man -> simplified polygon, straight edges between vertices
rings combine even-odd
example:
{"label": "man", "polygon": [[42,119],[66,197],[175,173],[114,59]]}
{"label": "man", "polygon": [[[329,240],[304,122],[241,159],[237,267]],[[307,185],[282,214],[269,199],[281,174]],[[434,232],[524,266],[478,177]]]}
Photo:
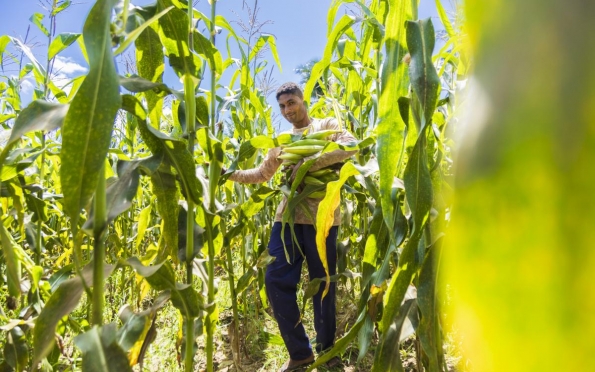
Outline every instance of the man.
{"label": "man", "polygon": [[[315,223],[299,207],[295,210],[294,229],[299,246],[304,255],[298,249],[294,249],[290,228],[285,229],[285,242],[291,263],[287,261],[285,250],[281,237],[281,221],[287,200],[285,197],[277,209],[268,249],[270,254],[277,259],[267,267],[265,278],[267,295],[290,357],[280,371],[289,371],[301,369],[314,361],[313,351],[301,320],[297,299],[297,285],[300,279],[302,263],[306,258],[310,279],[325,277],[325,271],[317,253]],[[309,133],[332,129],[340,129],[335,118],[313,119],[309,117],[300,87],[293,83],[285,83],[277,91],[276,96],[282,116],[293,125],[293,134],[302,134],[307,128]],[[321,300],[324,284],[314,298],[314,318],[316,334],[316,351],[320,352],[333,347],[336,329],[335,312],[335,283],[331,283],[330,290],[322,303]],[[282,164],[282,160],[278,158],[282,149],[278,147],[269,150],[262,164],[257,168],[246,170],[239,170],[230,175],[229,180],[244,183],[260,183],[270,180]],[[336,273],[336,246],[338,227],[340,223],[340,212],[338,207],[334,215],[334,222],[326,241],[328,264],[331,276]],[[354,153],[341,150],[336,150],[320,156],[309,170],[314,171],[344,160]],[[329,140],[345,144],[355,141],[354,137],[348,132],[344,130],[328,137]],[[322,199],[308,199],[307,202],[312,216],[316,216],[318,205]],[[300,167],[301,162],[294,167]]]}

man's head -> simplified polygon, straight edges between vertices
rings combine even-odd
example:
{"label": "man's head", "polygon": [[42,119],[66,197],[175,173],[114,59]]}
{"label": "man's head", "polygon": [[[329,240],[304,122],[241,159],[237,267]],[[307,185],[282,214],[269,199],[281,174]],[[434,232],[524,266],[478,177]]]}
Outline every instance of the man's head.
{"label": "man's head", "polygon": [[276,95],[276,99],[279,100],[279,97],[283,94],[290,94],[295,95],[302,99],[303,99],[303,93],[301,89],[296,83],[292,82],[287,82],[283,84],[277,89]]}
{"label": "man's head", "polygon": [[282,84],[277,91],[276,96],[282,116],[291,123],[296,128],[302,128],[307,126],[310,122],[308,115],[306,106],[303,99],[303,93],[300,87],[296,84],[292,82]]}

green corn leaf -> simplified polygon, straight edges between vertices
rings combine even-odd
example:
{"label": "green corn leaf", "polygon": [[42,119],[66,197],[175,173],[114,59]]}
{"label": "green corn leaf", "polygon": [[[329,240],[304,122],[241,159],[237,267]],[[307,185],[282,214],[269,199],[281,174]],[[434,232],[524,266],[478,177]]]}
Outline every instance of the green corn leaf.
{"label": "green corn leaf", "polygon": [[[266,123],[267,129],[267,134],[272,137],[274,131],[271,120],[271,115],[267,113],[269,113],[271,109],[265,102],[264,97],[255,93],[253,89],[250,89],[248,94],[249,96],[250,102],[253,106],[256,111],[256,113],[260,115],[260,117],[264,118]],[[267,107],[265,110],[265,106]]]}
{"label": "green corn leaf", "polygon": [[158,311],[165,306],[170,299],[171,295],[170,291],[166,290],[159,294],[152,304],[150,308],[138,313],[133,312],[127,304],[120,310],[118,315],[123,325],[117,332],[117,343],[121,346],[124,351],[130,351],[130,359],[131,365],[136,364],[142,347],[149,333],[151,325],[155,318]]}
{"label": "green corn leaf", "polygon": [[[198,76],[198,70],[201,64],[199,58],[191,53],[188,44],[188,39],[189,31],[187,14],[182,10],[177,8],[173,8],[158,20],[159,28],[158,34],[162,44],[166,51],[170,65],[180,77],[187,73],[195,77]],[[173,5],[171,0],[158,0],[157,2],[159,11],[167,8]]]}
{"label": "green corn leaf", "polygon": [[263,207],[266,200],[275,195],[280,191],[271,189],[265,186],[263,186],[250,195],[250,199],[245,203],[241,205],[241,209],[243,213],[247,218],[251,218],[260,211]]}
{"label": "green corn leaf", "polygon": [[[205,97],[201,95],[195,98],[195,110],[196,120],[195,125],[197,142],[199,146],[204,152],[206,161],[210,161],[210,157],[212,151],[208,144],[212,141],[218,141],[211,133],[209,130],[209,106]],[[184,131],[186,132],[185,117],[185,102],[181,102],[178,111],[178,115],[180,123]]]}
{"label": "green corn leaf", "polygon": [[42,130],[46,131],[50,131],[61,126],[68,111],[70,105],[65,105],[52,103],[42,100],[37,100],[30,103],[26,108],[22,110],[20,114],[15,121],[10,137],[6,145],[0,154],[0,167],[1,167],[10,150],[22,136],[30,132]]}
{"label": "green corn leaf", "polygon": [[[132,95],[124,94],[122,97],[122,109],[134,115],[140,120],[145,121],[147,118],[147,113],[141,103],[136,97]],[[157,140],[152,137],[148,137],[148,139],[142,139],[146,142],[148,147],[154,152],[156,151],[159,152],[159,145]],[[142,130],[141,133],[142,136]]]}
{"label": "green corn leaf", "polygon": [[[86,77],[85,75],[74,78],[70,81],[68,85],[70,85],[71,89],[66,100],[64,101],[67,102],[72,101],[72,100],[80,88]],[[80,37],[79,40],[81,40]]]}
{"label": "green corn leaf", "polygon": [[440,238],[429,247],[419,275],[419,282],[417,294],[417,301],[421,315],[421,320],[418,329],[418,333],[423,350],[429,361],[428,370],[434,372],[442,371],[440,366],[444,363],[441,338],[440,315],[438,308],[438,300],[436,290],[437,273],[441,247],[443,238]]}
{"label": "green corn leaf", "polygon": [[320,203],[318,209],[316,219],[316,243],[319,256],[326,274],[326,283],[322,298],[324,298],[328,292],[330,284],[330,277],[326,249],[326,239],[334,221],[334,211],[339,206],[340,200],[340,194],[341,188],[348,178],[359,173],[352,163],[348,162],[341,168],[339,180],[330,182],[327,185],[325,197]]}
{"label": "green corn leaf", "polygon": [[403,143],[405,136],[405,124],[402,120],[397,102],[399,97],[408,96],[408,82],[405,63],[400,63],[406,52],[405,48],[406,40],[404,25],[405,21],[411,18],[411,3],[407,1],[389,2],[389,8],[385,24],[386,32],[385,38],[386,54],[382,69],[381,83],[382,89],[378,103],[379,119],[377,130],[377,143],[376,154],[379,162],[380,174],[380,184],[381,204],[384,218],[389,229],[393,229],[394,223],[393,219],[395,206],[391,198],[391,192],[393,181],[400,164],[395,164],[395,159],[400,159],[403,151]]}
{"label": "green corn leaf", "polygon": [[44,18],[44,15],[40,13],[34,13],[30,18],[29,20],[47,37],[51,34],[49,32],[47,29],[43,24],[42,22]]}
{"label": "green corn leaf", "polygon": [[83,355],[82,372],[89,372],[132,371],[128,361],[127,355],[117,343],[116,338],[117,334],[116,325],[112,323],[101,327],[94,326],[91,330],[77,336],[74,340],[75,345],[80,349]]}
{"label": "green corn leaf", "polygon": [[151,321],[150,316],[137,314],[131,310],[127,303],[123,308],[120,309],[118,315],[123,324],[117,333],[117,342],[125,352],[129,351],[139,340],[148,329],[150,327]]}
{"label": "green corn leaf", "polygon": [[[186,262],[187,260],[186,252],[187,236],[187,211],[183,208],[179,208],[178,221],[178,251],[177,251],[179,262]],[[193,224],[193,255],[192,259],[199,254],[204,244],[204,239],[203,237],[205,230],[195,222]]]}
{"label": "green corn leaf", "polygon": [[117,163],[117,180],[109,185],[106,190],[106,197],[107,219],[108,223],[110,223],[118,216],[131,207],[133,198],[136,196],[139,184],[139,179],[140,175],[138,169],[139,162],[131,162],[123,160],[119,160]]}
{"label": "green corn leaf", "polygon": [[153,82],[139,76],[133,75],[129,77],[120,77],[120,85],[129,91],[135,93],[151,91],[155,93],[166,92],[172,92],[165,84],[158,82]]}
{"label": "green corn leaf", "polygon": [[348,346],[350,345],[357,335],[362,326],[363,326],[366,314],[366,311],[362,311],[359,315],[355,323],[345,335],[336,341],[332,349],[325,353],[317,357],[314,363],[308,367],[307,372],[311,371],[315,368],[322,365],[327,362],[335,356],[345,351]]}
{"label": "green corn leaf", "polygon": [[[215,25],[229,32],[229,36],[236,40],[238,45],[238,49],[241,53],[242,59],[246,59],[244,48],[242,48],[242,43],[247,44],[246,40],[238,36],[233,27],[227,20],[226,18],[221,15],[216,15],[215,20]],[[228,48],[228,55],[232,55],[229,52],[229,45]]]}
{"label": "green corn leaf", "polygon": [[250,144],[255,148],[260,149],[268,149],[281,146],[281,145],[288,144],[295,141],[301,137],[301,136],[294,135],[288,133],[282,134],[277,137],[273,138],[269,137],[270,136],[261,135],[253,137],[249,140]]}
{"label": "green corn leaf", "polygon": [[433,200],[433,190],[431,177],[427,162],[426,139],[426,130],[422,131],[410,156],[404,175],[404,183],[407,202],[412,213],[413,229],[411,235],[420,234],[429,216]]}
{"label": "green corn leaf", "polygon": [[[292,239],[296,240],[293,226],[294,222],[295,209],[299,207],[306,213],[311,220],[316,219],[311,214],[308,207],[302,204],[310,193],[323,190],[322,186],[307,185],[301,193],[296,196],[296,191],[310,168],[317,159],[309,159],[301,165],[289,190],[287,190],[287,186],[282,187],[281,191],[285,193],[287,197],[287,206],[283,212],[282,219],[281,237],[285,250],[285,255],[288,262],[290,262],[289,254],[286,248],[285,236],[284,232],[287,225],[290,227]],[[298,244],[298,249],[301,249]]]}
{"label": "green corn leaf", "polygon": [[251,268],[248,268],[246,272],[242,275],[238,281],[234,292],[236,296],[240,295],[252,282],[255,278],[258,273],[255,269]]}
{"label": "green corn leaf", "polygon": [[138,221],[137,230],[137,234],[135,242],[135,249],[138,251],[142,242],[144,238],[145,233],[148,226],[152,210],[152,202],[147,207],[143,208],[139,214]]}
{"label": "green corn leaf", "polygon": [[[196,116],[198,124],[203,127],[208,127],[209,123],[209,109],[208,104],[204,96],[200,96],[196,98]],[[206,138],[200,146],[206,151]]]}
{"label": "green corn leaf", "polygon": [[6,165],[1,168],[0,173],[0,182],[2,182],[13,179],[13,178],[17,177],[18,173],[18,170],[16,165]]}
{"label": "green corn leaf", "polygon": [[387,329],[386,334],[383,338],[385,340],[379,346],[376,351],[372,372],[396,371],[401,372],[405,371],[401,361],[400,344],[400,336],[403,325],[410,311],[415,308],[416,303],[416,299],[408,299],[400,307],[397,317],[393,321],[393,325]]}
{"label": "green corn leaf", "polygon": [[67,113],[62,130],[63,145],[61,155],[62,164],[60,169],[61,183],[64,196],[63,206],[76,226],[80,211],[88,202],[93,193],[110,144],[112,128],[117,111],[121,105],[119,90],[119,83],[111,50],[110,23],[113,0],[99,0],[92,9],[85,23],[83,33],[90,62],[89,73],[76,94]]}
{"label": "green corn leaf", "polygon": [[0,124],[5,123],[7,121],[16,117],[16,114],[0,114]]}
{"label": "green corn leaf", "polygon": [[340,0],[333,0],[327,14],[327,37],[330,36],[333,30],[333,25],[335,24],[335,20],[337,12],[339,8],[343,3],[347,3],[352,1]]}
{"label": "green corn leaf", "polygon": [[353,26],[356,21],[352,16],[344,15],[335,26],[332,32],[329,36],[322,59],[313,66],[310,77],[304,89],[304,100],[309,103],[312,92],[318,80],[331,63],[333,54],[337,46],[340,37],[349,29]]}
{"label": "green corn leaf", "polygon": [[20,285],[21,279],[21,263],[18,258],[16,252],[16,243],[4,225],[3,220],[0,224],[0,241],[2,244],[2,251],[4,255],[4,259],[7,269],[7,282],[10,295],[18,298],[21,293],[21,289]]}
{"label": "green corn leaf", "polygon": [[380,344],[380,348],[377,349],[376,354],[381,353],[383,348],[388,344],[389,348],[392,342],[389,330],[392,323],[397,316],[399,309],[399,305],[402,301],[406,293],[414,274],[418,269],[418,265],[416,259],[416,254],[421,236],[421,234],[412,235],[405,246],[399,258],[399,265],[395,273],[392,278],[384,300],[384,306],[382,319],[379,324],[379,328],[383,335]]}
{"label": "green corn leaf", "polygon": [[8,144],[11,144],[19,139],[24,135],[29,132],[42,130],[46,131],[50,131],[61,126],[68,111],[70,105],[65,105],[52,103],[42,100],[37,100],[30,103],[20,114],[16,120],[9,139]]}
{"label": "green corn leaf", "polygon": [[417,100],[421,106],[422,121],[419,126],[423,129],[426,125],[430,124],[437,102],[440,84],[440,80],[432,62],[432,55],[435,39],[434,29],[430,18],[414,22],[410,21],[406,22],[407,38],[407,45],[409,49],[411,57],[409,68],[409,75],[413,91]]}
{"label": "green corn leaf", "polygon": [[252,61],[255,57],[262,49],[265,45],[269,45],[272,55],[276,63],[279,68],[280,72],[282,72],[282,68],[277,51],[275,39],[274,35],[266,34],[263,33],[258,39],[252,49],[248,58],[249,61]]}
{"label": "green corn leaf", "polygon": [[424,226],[427,222],[432,204],[432,184],[427,162],[425,129],[421,134],[413,150],[405,170],[404,182],[407,200],[411,210],[413,223],[413,228],[408,241],[399,258],[398,268],[391,281],[385,301],[383,316],[379,326],[383,335],[380,343],[381,347],[376,352],[378,360],[385,360],[377,354],[392,343],[390,327],[398,312],[398,306],[402,301],[414,274],[418,268],[416,254],[422,235]]}
{"label": "green corn leaf", "polygon": [[364,358],[368,351],[370,343],[372,342],[372,338],[374,334],[375,324],[369,313],[366,313],[364,323],[360,329],[358,335],[358,347],[359,351],[357,359],[360,361]]}
{"label": "green corn leaf", "polygon": [[143,139],[154,154],[164,154],[169,164],[174,167],[180,176],[187,197],[191,198],[196,203],[201,203],[203,189],[195,174],[195,165],[192,156],[188,150],[185,142],[171,138],[160,131],[148,125],[144,119],[146,114],[140,103],[136,97],[129,95],[122,95],[123,104],[122,108],[135,115],[139,118],[138,125],[139,130]]}
{"label": "green corn leaf", "polygon": [[141,34],[144,30],[156,21],[163,16],[169,11],[175,7],[173,5],[166,8],[158,13],[128,34],[126,38],[118,47],[114,52],[115,57],[116,56],[124,52]]}
{"label": "green corn leaf", "polygon": [[[87,288],[92,286],[93,271],[92,264],[84,268],[82,272],[82,277],[75,277],[62,282],[46,303],[36,321],[33,331],[33,350],[34,352],[32,365],[37,365],[52,350],[54,343],[56,327],[62,318],[72,312],[79,302],[84,289],[83,280]],[[108,279],[115,266],[109,265],[104,265],[104,278]]]}
{"label": "green corn leaf", "polygon": [[200,55],[207,60],[209,67],[213,72],[214,70],[217,77],[221,75],[222,71],[222,66],[223,64],[221,55],[219,51],[212,43],[212,42],[199,32],[193,32],[194,47],[194,51]]}
{"label": "green corn leaf", "polygon": [[454,38],[456,35],[455,31],[446,12],[441,0],[435,0],[435,2],[438,14],[441,21],[447,33],[449,38]]}
{"label": "green corn leaf", "polygon": [[46,72],[44,67],[38,61],[33,53],[30,48],[18,39],[17,38],[9,37],[10,39],[23,53],[31,62],[34,68],[40,76],[45,76]]}
{"label": "green corn leaf", "polygon": [[2,35],[1,37],[0,35],[0,67],[3,68],[4,68],[3,64],[4,58],[4,54],[9,43],[10,43],[11,39],[10,37],[6,35]]}
{"label": "green corn leaf", "polygon": [[26,337],[21,327],[16,326],[8,332],[7,339],[4,348],[4,357],[7,363],[16,371],[22,371],[26,369],[29,359],[29,349]]}
{"label": "green corn leaf", "polygon": [[372,216],[372,222],[369,228],[370,230],[366,240],[362,262],[362,286],[364,287],[368,285],[372,278],[372,274],[377,271],[378,261],[382,256],[381,253],[382,247],[387,243],[383,237],[388,237],[386,234],[386,225],[382,217],[382,211],[379,205],[377,205]]}
{"label": "green corn leaf", "polygon": [[[308,281],[307,285],[303,293],[302,300],[302,304],[301,311],[302,315],[304,313],[307,302],[312,298],[319,292],[321,283],[325,280],[322,278],[315,278]],[[333,275],[334,278],[336,282],[336,275]]]}
{"label": "green corn leaf", "polygon": [[[211,200],[212,199],[215,203],[215,197],[218,187],[218,181],[221,176],[221,172],[223,167],[224,153],[221,142],[217,141],[212,141],[210,150],[212,155],[208,169],[208,186],[209,196],[205,196],[205,205],[207,200]],[[208,207],[212,210],[214,206]]]}
{"label": "green corn leaf", "polygon": [[54,38],[51,43],[48,50],[48,60],[52,59],[58,54],[67,48],[76,41],[82,35],[79,33],[61,33]]}
{"label": "green corn leaf", "polygon": [[157,211],[162,220],[162,232],[166,247],[166,251],[162,252],[165,258],[169,254],[173,259],[177,259],[178,237],[178,220],[179,208],[178,201],[180,197],[175,178],[172,174],[155,170],[150,176],[152,187],[152,191],[157,199]]}
{"label": "green corn leaf", "polygon": [[[154,83],[159,84],[163,84],[164,58],[163,48],[158,33],[154,30],[157,28],[155,24],[153,27],[146,28],[139,36],[135,42],[136,52],[136,62],[139,75],[143,78]],[[163,114],[162,109],[163,101],[160,93],[149,90],[144,93],[147,103],[147,107],[149,111],[150,123],[155,128],[159,128],[160,120]]]}
{"label": "green corn leaf", "polygon": [[[117,165],[118,178],[106,188],[106,194],[107,223],[110,223],[119,215],[130,208],[132,204],[132,200],[136,195],[139,184],[140,175],[138,168],[141,163],[137,161],[131,162],[120,160]],[[92,207],[88,219],[83,226],[83,230],[87,230],[91,234],[95,219],[95,211]]]}
{"label": "green corn leaf", "polygon": [[47,216],[47,207],[45,202],[41,199],[32,194],[25,194],[25,198],[27,205],[27,207],[33,214],[32,222],[40,221],[46,221],[48,217]]}
{"label": "green corn leaf", "polygon": [[63,0],[57,7],[52,10],[52,16],[54,16],[65,10],[71,5],[71,1],[69,0]]}
{"label": "green corn leaf", "polygon": [[404,179],[406,197],[411,211],[413,223],[413,229],[399,259],[399,266],[391,281],[385,301],[384,311],[379,327],[383,335],[381,345],[390,344],[388,329],[397,315],[398,306],[402,301],[415,272],[417,272],[418,266],[416,255],[423,231],[424,226],[428,219],[432,205],[432,182],[427,164],[426,145],[426,131],[424,130],[417,141],[408,161]]}
{"label": "green corn leaf", "polygon": [[200,315],[201,308],[204,308],[204,299],[189,285],[175,282],[175,274],[169,263],[165,261],[159,264],[151,266],[144,266],[135,256],[125,261],[154,288],[157,290],[171,290],[171,299],[173,306],[180,310],[183,315],[188,318],[195,318]]}

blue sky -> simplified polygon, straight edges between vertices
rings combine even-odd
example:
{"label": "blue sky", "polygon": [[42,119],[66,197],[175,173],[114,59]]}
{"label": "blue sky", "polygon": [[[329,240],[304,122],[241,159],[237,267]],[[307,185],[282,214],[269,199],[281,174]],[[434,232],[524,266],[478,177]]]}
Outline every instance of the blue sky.
{"label": "blue sky", "polygon": [[[264,33],[274,34],[283,72],[279,71],[275,66],[273,76],[278,84],[288,81],[299,81],[299,77],[293,70],[299,65],[312,59],[321,57],[326,43],[327,21],[326,16],[332,0],[257,0],[258,20],[267,23],[261,28]],[[47,38],[28,20],[34,12],[48,14],[42,5],[52,0],[22,0],[18,1],[12,0],[0,0],[0,34],[13,36],[24,39],[29,25],[31,26],[28,38],[29,43],[34,43],[33,52],[44,61],[47,45]],[[56,32],[81,32],[86,15],[95,2],[91,0],[74,0],[70,8],[58,16]],[[60,72],[60,78],[65,79],[84,74],[86,70],[86,65],[76,44],[62,52],[56,66]],[[235,22],[242,20],[246,23],[248,18],[246,9],[242,9],[243,0],[218,0],[217,5],[217,13],[223,15],[239,32],[240,28]],[[442,28],[436,12],[435,0],[420,0],[419,18],[432,17],[437,30]],[[195,5],[198,10],[210,15],[208,0],[199,0]],[[166,83],[176,89],[182,86],[171,72],[166,78]],[[141,6],[155,2],[148,0],[130,0],[133,4]],[[273,95],[268,100],[277,113],[278,111]],[[247,5],[254,9],[255,0],[246,0]],[[221,38],[217,46],[224,50],[224,42]],[[269,67],[275,63],[270,57]],[[9,67],[7,73],[11,73]]]}

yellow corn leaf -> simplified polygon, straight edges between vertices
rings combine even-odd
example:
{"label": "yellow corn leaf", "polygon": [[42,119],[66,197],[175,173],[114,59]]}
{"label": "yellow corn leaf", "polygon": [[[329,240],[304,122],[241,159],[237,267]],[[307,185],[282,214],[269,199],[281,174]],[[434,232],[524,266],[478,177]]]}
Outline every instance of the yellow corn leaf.
{"label": "yellow corn leaf", "polygon": [[334,210],[339,207],[340,199],[340,194],[341,188],[348,178],[359,173],[359,172],[352,163],[346,163],[342,168],[340,172],[340,176],[339,180],[328,183],[326,194],[319,206],[316,218],[316,241],[318,253],[326,274],[326,283],[322,298],[323,300],[328,292],[330,284],[330,277],[326,249],[326,239],[334,222]]}

